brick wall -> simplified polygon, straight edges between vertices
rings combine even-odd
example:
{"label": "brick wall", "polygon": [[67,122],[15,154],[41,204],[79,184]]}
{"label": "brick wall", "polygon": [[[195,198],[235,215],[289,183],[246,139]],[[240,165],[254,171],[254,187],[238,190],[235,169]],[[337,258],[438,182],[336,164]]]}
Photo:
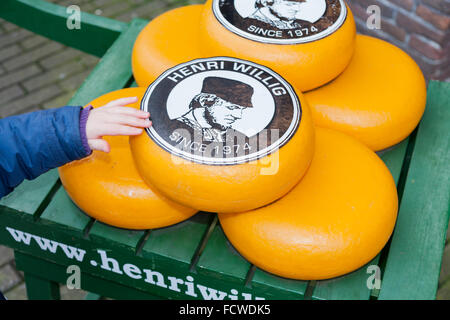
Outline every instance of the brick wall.
{"label": "brick wall", "polygon": [[[427,79],[432,79],[450,81],[450,60],[449,56],[450,42],[450,0],[346,0],[355,15],[358,32],[380,38],[388,41],[398,46],[410,54],[420,66]],[[378,5],[381,10],[381,28],[370,30],[367,26],[366,22],[370,14],[367,13],[367,8],[372,5]]]}

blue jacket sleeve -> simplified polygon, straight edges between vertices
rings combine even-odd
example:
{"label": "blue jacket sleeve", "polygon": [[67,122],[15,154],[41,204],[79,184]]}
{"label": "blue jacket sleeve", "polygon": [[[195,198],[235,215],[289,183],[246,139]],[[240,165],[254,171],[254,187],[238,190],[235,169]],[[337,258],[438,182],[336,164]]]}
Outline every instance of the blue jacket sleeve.
{"label": "blue jacket sleeve", "polygon": [[33,179],[49,170],[63,165],[74,160],[80,159],[88,155],[80,134],[80,117],[81,107],[66,106],[61,108],[43,111],[38,111],[22,115],[9,117],[0,120],[0,198],[9,193],[25,179]]}

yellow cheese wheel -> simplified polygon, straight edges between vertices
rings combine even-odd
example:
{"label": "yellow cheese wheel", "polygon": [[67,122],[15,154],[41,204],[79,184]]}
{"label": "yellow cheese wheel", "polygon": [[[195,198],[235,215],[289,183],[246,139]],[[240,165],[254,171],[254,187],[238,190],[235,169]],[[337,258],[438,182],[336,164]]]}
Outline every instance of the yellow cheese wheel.
{"label": "yellow cheese wheel", "polygon": [[199,37],[200,41],[200,51],[206,56],[230,56],[249,60],[268,66],[282,75],[294,86],[302,91],[314,89],[330,81],[340,74],[349,63],[353,53],[356,31],[354,19],[351,11],[342,0],[310,0],[297,2],[288,0],[278,1],[254,0],[207,0],[200,21]]}
{"label": "yellow cheese wheel", "polygon": [[354,57],[346,70],[334,81],[320,88],[306,93],[305,96],[310,104],[315,124],[345,132],[359,139],[373,150],[378,151],[388,148],[400,142],[408,136],[418,124],[424,112],[426,101],[426,84],[423,76],[417,64],[402,50],[382,40],[358,34]]}
{"label": "yellow cheese wheel", "polygon": [[389,239],[395,224],[397,213],[397,196],[395,183],[388,169],[376,154],[354,138],[339,132],[328,129],[316,128],[316,151],[311,165],[307,173],[295,188],[279,201],[259,209],[241,213],[219,213],[220,224],[232,245],[246,258],[258,267],[271,273],[288,278],[304,280],[318,280],[332,278],[351,272],[364,265],[377,255]]}
{"label": "yellow cheese wheel", "polygon": [[166,70],[180,63],[202,57],[198,51],[198,22],[203,6],[201,5],[191,5],[168,11],[152,20],[139,34],[135,42],[132,53],[132,66],[134,78],[139,86],[146,87],[158,77],[162,73]]}
{"label": "yellow cheese wheel", "polygon": [[[110,153],[95,151],[87,158],[70,163],[58,169],[62,184],[70,197],[80,209],[92,217],[100,221],[113,226],[130,229],[150,229],[168,226],[182,221],[194,215],[197,211],[180,205],[167,199],[151,189],[146,185],[135,168],[129,145],[129,138],[125,136],[103,137],[110,145],[111,149]],[[94,108],[102,106],[111,101],[122,98],[135,96],[142,98],[146,88],[129,88],[108,93],[94,100],[90,103]],[[139,109],[139,102],[128,106]]]}
{"label": "yellow cheese wheel", "polygon": [[235,212],[256,208],[276,200],[288,192],[301,178],[309,165],[313,155],[314,139],[314,130],[308,107],[301,93],[294,90],[282,77],[266,67],[248,61],[224,57],[191,60],[165,72],[149,87],[141,105],[142,109],[150,112],[153,124],[146,134],[130,138],[131,149],[137,168],[146,182],[173,200],[196,209],[212,212],[220,211]]}

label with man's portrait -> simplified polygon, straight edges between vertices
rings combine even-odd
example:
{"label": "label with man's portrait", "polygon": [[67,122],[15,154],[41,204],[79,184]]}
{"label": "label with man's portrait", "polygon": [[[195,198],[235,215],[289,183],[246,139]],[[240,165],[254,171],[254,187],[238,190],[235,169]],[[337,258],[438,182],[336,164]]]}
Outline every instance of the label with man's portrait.
{"label": "label with man's portrait", "polygon": [[224,27],[242,37],[259,42],[277,44],[295,44],[304,43],[321,39],[333,33],[338,30],[345,20],[347,15],[347,8],[343,0],[213,0],[212,9],[215,16]]}
{"label": "label with man's portrait", "polygon": [[276,151],[289,141],[299,126],[301,119],[301,107],[300,102],[293,88],[278,74],[266,67],[248,61],[225,57],[216,57],[190,61],[169,69],[149,86],[141,103],[141,109],[150,112],[153,125],[146,130],[149,137],[161,147],[172,154],[193,162],[215,165],[226,165],[243,163],[259,159]]}

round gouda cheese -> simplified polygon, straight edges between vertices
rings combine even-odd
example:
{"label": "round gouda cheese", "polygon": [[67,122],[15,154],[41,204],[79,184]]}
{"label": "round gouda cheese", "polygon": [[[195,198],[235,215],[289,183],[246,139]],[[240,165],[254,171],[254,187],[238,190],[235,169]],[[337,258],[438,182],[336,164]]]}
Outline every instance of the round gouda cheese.
{"label": "round gouda cheese", "polygon": [[376,256],[387,242],[393,230],[397,215],[397,195],[395,183],[387,167],[375,153],[354,138],[339,132],[328,129],[316,128],[316,150],[311,166],[299,184],[283,198],[265,207],[251,211],[239,213],[219,213],[219,220],[225,234],[234,247],[247,259],[261,269],[283,277],[302,280],[321,280],[340,276],[360,268]]}
{"label": "round gouda cheese", "polygon": [[357,138],[375,151],[383,150],[397,144],[406,138],[415,128],[423,115],[426,103],[426,84],[421,71],[413,59],[400,49],[382,40],[358,34],[356,44],[355,54],[347,69],[334,81],[318,89],[304,93],[311,107],[314,121],[317,126],[330,128],[344,132]]}
{"label": "round gouda cheese", "polygon": [[142,109],[150,112],[153,124],[146,134],[130,138],[131,149],[137,168],[146,182],[174,201],[196,209],[212,212],[220,211],[231,212],[254,209],[276,200],[288,192],[300,179],[308,168],[313,154],[314,140],[314,130],[309,110],[301,93],[296,91],[280,75],[265,67],[248,61],[225,57],[199,59],[181,64],[165,72],[148,88],[141,105]]}
{"label": "round gouda cheese", "polygon": [[204,6],[200,21],[199,36],[199,47],[201,54],[209,56],[231,56],[256,62],[271,68],[285,77],[293,86],[302,91],[314,89],[330,81],[339,75],[349,63],[353,54],[356,31],[354,19],[352,13],[343,0],[311,0],[301,1],[279,0],[275,1],[259,0],[208,0]]}

